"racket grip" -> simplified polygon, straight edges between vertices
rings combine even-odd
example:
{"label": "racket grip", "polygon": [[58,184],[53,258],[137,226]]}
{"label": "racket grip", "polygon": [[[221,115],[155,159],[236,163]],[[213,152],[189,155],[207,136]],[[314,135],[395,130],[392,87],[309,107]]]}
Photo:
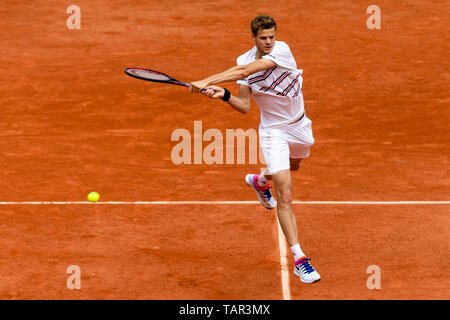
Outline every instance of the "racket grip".
{"label": "racket grip", "polygon": [[[206,91],[206,89],[202,89],[201,91],[202,93]],[[214,92],[216,91],[214,90],[213,90]]]}
{"label": "racket grip", "polygon": [[[206,89],[202,89],[201,91],[202,93],[206,91]],[[190,88],[192,86],[190,84],[186,87]],[[216,91],[214,90],[213,90],[214,92]]]}

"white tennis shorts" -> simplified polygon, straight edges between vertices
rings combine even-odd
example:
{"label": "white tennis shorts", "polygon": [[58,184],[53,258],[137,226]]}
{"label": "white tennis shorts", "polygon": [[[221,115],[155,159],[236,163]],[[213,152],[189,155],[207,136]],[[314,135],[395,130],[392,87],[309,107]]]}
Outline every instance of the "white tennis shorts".
{"label": "white tennis shorts", "polygon": [[274,174],[282,170],[290,169],[290,158],[296,159],[299,158],[307,158],[310,154],[310,147],[314,144],[314,140],[312,132],[312,121],[305,115],[301,120],[296,123],[277,128],[263,128],[260,123],[259,130],[259,135],[260,145],[268,170],[268,174]]}

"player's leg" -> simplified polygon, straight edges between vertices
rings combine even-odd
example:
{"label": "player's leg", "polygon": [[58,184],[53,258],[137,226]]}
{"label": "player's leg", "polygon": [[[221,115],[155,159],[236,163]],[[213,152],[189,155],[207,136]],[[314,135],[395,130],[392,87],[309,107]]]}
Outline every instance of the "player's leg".
{"label": "player's leg", "polygon": [[[312,135],[311,122],[309,119],[305,119],[306,121],[298,124],[289,130],[289,134],[287,135],[289,143],[290,155],[290,171],[294,172],[299,170],[303,158],[307,158],[310,152],[310,148],[314,143],[314,139]],[[320,276],[317,271],[313,268],[309,262],[310,260],[302,251],[300,244],[291,245],[290,243],[292,253],[293,253],[295,263],[294,272],[299,277],[302,282],[309,283],[313,283],[320,280]],[[277,201],[279,195],[277,191]],[[276,185],[275,181],[273,185]]]}
{"label": "player's leg", "polygon": [[[272,175],[269,174],[267,168],[264,168],[258,176],[257,181],[258,185],[264,187],[269,184],[272,179]],[[300,165],[302,160],[302,158],[290,158],[290,171],[297,171],[300,169]]]}
{"label": "player's leg", "polygon": [[295,216],[292,210],[292,193],[291,174],[289,170],[282,170],[272,176],[272,180],[274,184],[277,200],[277,214],[279,222],[288,243],[290,247],[298,244],[298,234],[297,225],[296,221]]}
{"label": "player's leg", "polygon": [[[272,175],[268,173],[268,169],[266,168],[265,167],[257,177],[256,182],[259,186],[264,188],[268,186],[272,180]],[[290,158],[290,171],[298,171],[300,168],[300,164],[302,160],[302,158]]]}
{"label": "player's leg", "polygon": [[[313,283],[320,280],[320,276],[316,270],[309,263],[310,259],[306,257],[300,246],[298,236],[298,231],[296,219],[292,209],[292,183],[290,170],[283,170],[273,175],[272,177],[277,197],[277,214],[279,223],[293,254],[294,260],[294,273],[299,276],[301,281],[305,283]],[[300,161],[297,161],[293,164],[295,169],[300,162]]]}
{"label": "player's leg", "polygon": [[[264,188],[262,189],[267,189],[270,184],[272,180],[272,175],[268,173],[268,169],[264,168],[259,175],[255,175],[254,183],[259,187]],[[290,158],[290,171],[298,171],[300,167],[300,164],[302,159],[300,158]]]}

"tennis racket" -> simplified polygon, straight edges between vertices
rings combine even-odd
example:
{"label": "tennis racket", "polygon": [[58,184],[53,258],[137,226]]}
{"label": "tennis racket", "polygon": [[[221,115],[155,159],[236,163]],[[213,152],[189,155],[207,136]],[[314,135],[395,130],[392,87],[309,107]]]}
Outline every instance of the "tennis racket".
{"label": "tennis racket", "polygon": [[186,87],[190,87],[190,84],[178,80],[168,75],[158,71],[149,69],[141,68],[125,68],[125,74],[132,77],[143,80],[154,82],[164,83],[178,85]]}
{"label": "tennis racket", "polygon": [[[168,75],[158,71],[144,68],[126,68],[124,71],[126,75],[139,79],[154,82],[164,83],[178,85],[190,88],[190,84],[186,83],[187,82],[180,81]],[[203,92],[207,89],[203,89],[201,91]]]}

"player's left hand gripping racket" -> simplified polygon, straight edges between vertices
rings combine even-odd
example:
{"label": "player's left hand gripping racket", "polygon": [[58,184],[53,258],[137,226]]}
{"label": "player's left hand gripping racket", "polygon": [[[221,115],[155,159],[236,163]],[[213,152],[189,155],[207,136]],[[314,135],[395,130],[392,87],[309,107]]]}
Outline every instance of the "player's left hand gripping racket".
{"label": "player's left hand gripping racket", "polygon": [[186,87],[190,87],[190,84],[177,80],[168,75],[158,71],[149,69],[141,68],[126,68],[125,73],[130,76],[139,79],[149,81],[162,83],[173,84],[182,86]]}

